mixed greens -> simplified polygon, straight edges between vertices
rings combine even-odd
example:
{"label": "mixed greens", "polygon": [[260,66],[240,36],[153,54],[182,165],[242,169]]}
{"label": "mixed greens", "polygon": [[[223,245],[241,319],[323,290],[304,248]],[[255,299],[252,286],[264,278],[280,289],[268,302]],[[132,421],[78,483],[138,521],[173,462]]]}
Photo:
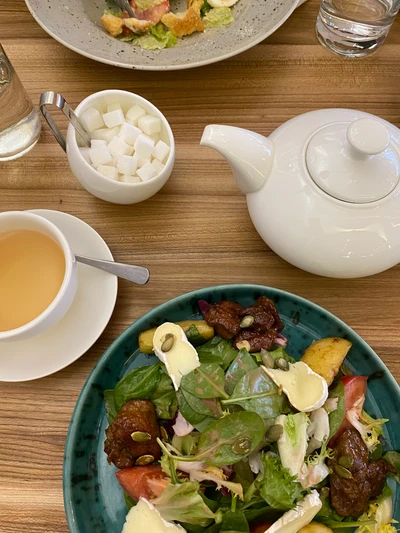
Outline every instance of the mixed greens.
{"label": "mixed greens", "polygon": [[[287,389],[270,377],[264,369],[273,369],[291,374],[294,387],[292,397],[304,389],[296,389],[296,362],[282,346],[254,353],[232,347],[232,341],[216,336],[205,342],[194,324],[187,331],[187,338],[196,344],[198,363],[197,368],[182,376],[177,391],[165,364],[161,361],[132,370],[113,389],[104,392],[106,412],[110,424],[114,424],[123,405],[134,400],[146,400],[153,404],[161,429],[156,440],[160,448],[160,458],[147,454],[149,466],[134,466],[121,471],[120,482],[127,496],[128,508],[145,499],[158,513],[163,521],[178,523],[189,533],[246,533],[250,531],[296,533],[304,527],[304,533],[323,533],[344,528],[356,528],[358,533],[394,533],[391,489],[387,483],[379,495],[370,499],[366,512],[357,516],[341,516],[332,504],[330,482],[335,474],[342,481],[355,475],[354,458],[338,454],[335,443],[346,428],[357,431],[368,451],[367,462],[383,459],[390,465],[389,475],[399,482],[400,456],[395,450],[384,453],[383,427],[387,419],[374,420],[363,409],[367,379],[359,376],[348,376],[344,367],[337,365],[337,354],[332,352],[332,359],[337,368],[322,407],[299,413],[289,401]],[[305,358],[313,375],[313,357],[320,352],[314,348]],[[349,346],[341,354],[342,363]],[[129,520],[124,531],[130,531]],[[150,436],[144,428],[140,433]],[[147,465],[142,461],[135,465]]]}

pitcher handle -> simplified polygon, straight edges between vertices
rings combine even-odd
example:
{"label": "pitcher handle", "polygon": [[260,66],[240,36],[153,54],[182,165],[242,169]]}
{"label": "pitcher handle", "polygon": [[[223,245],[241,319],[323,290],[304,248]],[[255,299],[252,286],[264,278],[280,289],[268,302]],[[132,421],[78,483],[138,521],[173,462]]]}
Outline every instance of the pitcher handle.
{"label": "pitcher handle", "polygon": [[66,101],[62,95],[54,91],[46,91],[41,94],[39,105],[39,110],[49,126],[54,136],[64,151],[66,152],[66,141],[64,137],[47,107],[49,105],[54,105],[61,110],[75,129],[83,141],[86,146],[90,146],[91,140],[89,135],[80,122],[77,116]]}

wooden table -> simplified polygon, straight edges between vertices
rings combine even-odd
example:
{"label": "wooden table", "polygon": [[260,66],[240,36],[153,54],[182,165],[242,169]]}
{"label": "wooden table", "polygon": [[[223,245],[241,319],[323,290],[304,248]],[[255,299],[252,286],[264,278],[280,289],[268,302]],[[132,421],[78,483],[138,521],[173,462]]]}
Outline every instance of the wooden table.
{"label": "wooden table", "polygon": [[74,107],[90,93],[109,88],[120,88],[138,93],[159,106],[171,123],[177,143],[177,161],[172,177],[162,191],[150,200],[134,206],[117,206],[100,201],[81,188],[69,169],[66,157],[46,126],[36,148],[21,160],[0,165],[0,210],[43,208],[68,212],[88,222],[105,238],[117,260],[146,265],[152,272],[151,282],[144,289],[121,281],[116,309],[107,329],[94,347],[78,361],[55,375],[36,381],[17,384],[0,383],[0,532],[5,533],[64,533],[68,531],[62,500],[62,471],[63,451],[70,418],[78,395],[89,373],[107,346],[135,319],[158,304],[184,292],[211,285],[242,282],[268,285],[294,292],[327,308],[353,327],[380,355],[396,377],[400,380],[400,362],[398,358],[400,317],[400,267],[370,278],[349,281],[325,279],[308,274],[289,265],[268,249],[252,226],[244,197],[237,188],[228,165],[213,151],[198,147],[204,125],[215,122],[236,125],[267,135],[283,122],[303,112],[326,107],[351,107],[377,114],[400,127],[400,22],[398,18],[385,45],[375,56],[365,60],[343,60],[325,51],[316,41],[314,27],[319,1],[311,0],[296,11],[289,21],[268,40],[251,50],[227,61],[195,70],[164,73],[137,72],[106,66],[77,55],[50,38],[32,19],[22,0],[1,1],[0,6],[0,39],[35,104],[43,90],[51,89],[61,92]]}

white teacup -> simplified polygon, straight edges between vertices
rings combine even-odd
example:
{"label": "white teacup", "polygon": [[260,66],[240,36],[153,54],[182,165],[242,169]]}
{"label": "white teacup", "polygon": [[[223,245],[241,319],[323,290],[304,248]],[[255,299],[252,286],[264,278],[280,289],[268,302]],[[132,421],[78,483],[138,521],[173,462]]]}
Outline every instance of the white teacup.
{"label": "white teacup", "polygon": [[16,230],[30,230],[40,232],[50,237],[57,242],[63,252],[65,259],[65,274],[60,288],[56,296],[49,306],[38,316],[29,322],[15,329],[0,332],[0,341],[5,341],[20,340],[35,336],[51,328],[62,319],[70,307],[74,299],[77,287],[78,277],[75,257],[64,235],[55,225],[39,215],[27,212],[11,211],[9,212],[0,213],[0,233]]}
{"label": "white teacup", "polygon": [[58,127],[46,106],[50,104],[56,105],[70,118],[70,107],[61,95],[50,90],[41,95],[40,108],[54,135],[67,154],[69,164],[73,173],[83,187],[93,195],[105,201],[118,204],[133,204],[144,201],[158,192],[166,183],[172,172],[175,159],[175,145],[173,133],[167,120],[160,110],[147,100],[131,92],[120,90],[106,90],[92,94],[82,101],[74,111],[78,118],[87,108],[95,108],[101,113],[105,113],[108,105],[119,103],[125,114],[133,105],[140,105],[147,113],[160,118],[162,125],[160,139],[170,146],[170,151],[164,167],[158,175],[151,179],[137,183],[127,183],[109,179],[101,174],[85,160],[79,149],[76,130],[71,123],[68,128],[65,141]]}

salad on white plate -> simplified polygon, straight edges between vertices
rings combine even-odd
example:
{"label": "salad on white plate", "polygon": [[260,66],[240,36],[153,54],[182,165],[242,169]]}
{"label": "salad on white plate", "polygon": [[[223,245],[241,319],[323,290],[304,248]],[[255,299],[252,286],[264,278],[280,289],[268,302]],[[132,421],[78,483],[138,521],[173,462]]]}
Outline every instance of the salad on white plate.
{"label": "salad on white plate", "polygon": [[245,308],[233,301],[199,302],[204,320],[175,323],[168,322],[139,334],[139,349],[146,354],[155,353],[159,361],[153,365],[136,368],[123,377],[113,389],[104,392],[106,412],[109,421],[104,448],[108,461],[118,468],[116,475],[124,493],[128,511],[122,533],[299,533],[330,533],[352,528],[357,533],[395,533],[396,526],[393,520],[392,491],[387,476],[399,482],[400,454],[385,449],[383,427],[387,419],[373,419],[364,409],[368,377],[352,375],[344,361],[351,347],[349,340],[336,337],[325,338],[311,344],[298,362],[289,355],[290,347],[281,332],[283,325],[273,302],[263,295],[251,306]]}
{"label": "salad on white plate", "polygon": [[108,6],[103,15],[101,21],[106,31],[112,36],[124,41],[129,41],[133,44],[149,50],[154,50],[174,47],[179,39],[197,32],[203,32],[210,28],[219,28],[230,24],[235,21],[231,8],[240,0],[187,0],[187,5],[185,11],[177,11],[174,5],[177,1],[171,0],[129,0],[135,16],[131,18],[126,11],[121,11],[112,0],[107,0]]}

